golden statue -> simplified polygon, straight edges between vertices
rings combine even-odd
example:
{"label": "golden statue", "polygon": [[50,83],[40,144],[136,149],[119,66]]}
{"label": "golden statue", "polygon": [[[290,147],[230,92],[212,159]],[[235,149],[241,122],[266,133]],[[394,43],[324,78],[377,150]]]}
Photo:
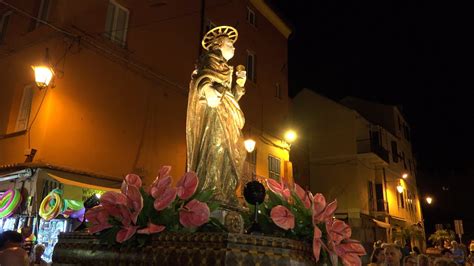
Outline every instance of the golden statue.
{"label": "golden statue", "polygon": [[236,82],[233,84],[233,67],[227,64],[234,55],[234,44],[238,36],[236,29],[228,26],[222,26],[211,29],[203,38],[202,45],[205,51],[201,56],[192,75],[188,100],[186,128],[187,148],[187,170],[196,172],[199,178],[199,189],[215,189],[215,199],[230,203],[235,202],[235,193],[242,172],[246,154],[241,131],[245,122],[244,116],[238,102],[245,92],[244,86],[246,79],[245,67],[239,65],[236,69]]}

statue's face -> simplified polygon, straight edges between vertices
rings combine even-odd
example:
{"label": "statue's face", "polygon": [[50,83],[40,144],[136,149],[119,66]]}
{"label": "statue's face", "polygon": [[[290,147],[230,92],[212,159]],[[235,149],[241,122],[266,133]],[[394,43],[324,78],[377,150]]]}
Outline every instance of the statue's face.
{"label": "statue's face", "polygon": [[232,41],[228,38],[224,38],[224,39],[220,47],[221,52],[223,56],[226,60],[230,60],[234,55],[235,48],[234,47]]}

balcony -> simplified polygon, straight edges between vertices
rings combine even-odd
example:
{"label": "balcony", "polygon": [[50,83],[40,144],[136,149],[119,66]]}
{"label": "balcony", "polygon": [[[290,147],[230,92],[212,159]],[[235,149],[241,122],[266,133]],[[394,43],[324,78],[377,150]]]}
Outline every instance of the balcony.
{"label": "balcony", "polygon": [[389,163],[389,151],[387,150],[383,147],[377,142],[373,139],[364,139],[360,140],[357,140],[357,153],[368,159],[372,162],[376,164],[384,164],[384,165]]}
{"label": "balcony", "polygon": [[384,199],[377,199],[376,202],[376,207],[371,210],[371,214],[375,216],[376,217],[383,217],[389,215],[388,202],[383,200]]}

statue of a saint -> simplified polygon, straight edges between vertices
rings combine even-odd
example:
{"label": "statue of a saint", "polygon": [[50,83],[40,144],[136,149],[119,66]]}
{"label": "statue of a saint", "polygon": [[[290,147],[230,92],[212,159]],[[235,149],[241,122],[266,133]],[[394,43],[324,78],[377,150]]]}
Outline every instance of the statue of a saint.
{"label": "statue of a saint", "polygon": [[233,84],[233,67],[227,64],[234,55],[234,48],[233,43],[237,40],[238,34],[235,28],[227,26],[221,26],[212,29],[203,38],[202,45],[205,51],[200,58],[191,78],[188,103],[186,129],[187,147],[187,170],[196,172],[199,178],[199,189],[215,189],[216,199],[230,203],[234,201],[236,188],[242,172],[246,154],[241,131],[245,122],[244,116],[238,102],[245,92],[244,86],[246,79],[245,68],[241,65],[236,68],[236,80]]}

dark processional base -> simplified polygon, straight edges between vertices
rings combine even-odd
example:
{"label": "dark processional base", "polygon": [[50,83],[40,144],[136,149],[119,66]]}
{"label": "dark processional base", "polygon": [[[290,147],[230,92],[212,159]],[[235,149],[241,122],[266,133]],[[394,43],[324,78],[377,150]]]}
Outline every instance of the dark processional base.
{"label": "dark processional base", "polygon": [[185,265],[266,265],[270,266],[277,265],[315,265],[314,258],[312,254],[311,246],[305,243],[289,239],[257,235],[226,233],[168,233],[164,232],[153,236],[151,243],[142,247],[109,246],[101,243],[96,236],[83,233],[65,233],[60,235],[53,254],[53,265],[168,265],[176,266]]}

